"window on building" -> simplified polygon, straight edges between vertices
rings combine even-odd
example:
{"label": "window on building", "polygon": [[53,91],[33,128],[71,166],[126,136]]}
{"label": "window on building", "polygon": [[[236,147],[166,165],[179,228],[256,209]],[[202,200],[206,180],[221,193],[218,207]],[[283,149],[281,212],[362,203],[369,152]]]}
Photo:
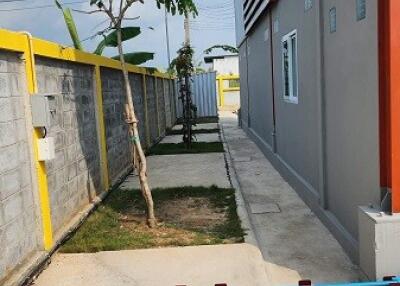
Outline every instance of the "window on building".
{"label": "window on building", "polygon": [[240,87],[240,83],[239,79],[233,79],[229,80],[228,84],[229,88],[238,88]]}
{"label": "window on building", "polygon": [[312,7],[312,0],[305,0],[304,4],[305,6],[305,11],[307,11],[311,9]]}
{"label": "window on building", "polygon": [[356,0],[356,9],[357,21],[358,21],[362,20],[366,18],[366,0]]}
{"label": "window on building", "polygon": [[297,52],[297,32],[298,31],[294,30],[282,38],[282,59],[283,81],[283,98],[287,101],[293,103],[298,103],[298,75]]}
{"label": "window on building", "polygon": [[337,27],[336,12],[336,7],[332,7],[329,12],[329,21],[330,29],[330,33],[332,33],[336,32]]}

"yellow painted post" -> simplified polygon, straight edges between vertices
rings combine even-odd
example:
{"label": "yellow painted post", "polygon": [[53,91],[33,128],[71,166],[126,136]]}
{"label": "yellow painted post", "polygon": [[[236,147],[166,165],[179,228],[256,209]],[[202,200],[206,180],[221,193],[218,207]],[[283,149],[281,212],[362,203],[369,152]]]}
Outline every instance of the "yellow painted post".
{"label": "yellow painted post", "polygon": [[144,107],[145,125],[145,129],[147,146],[149,149],[151,145],[150,131],[149,126],[148,114],[147,97],[147,92],[146,79],[146,75],[144,74],[142,75],[143,83]]}
{"label": "yellow painted post", "polygon": [[105,119],[103,107],[102,83],[101,78],[101,73],[100,66],[96,65],[95,68],[95,77],[97,105],[98,117],[97,116],[98,121],[100,136],[101,160],[101,169],[103,182],[103,186],[106,191],[109,189],[109,177],[108,166],[107,147],[105,125],[104,121]]}
{"label": "yellow painted post", "polygon": [[158,137],[162,136],[161,135],[161,132],[159,116],[160,116],[159,111],[159,105],[158,96],[159,98],[158,89],[158,84],[157,77],[154,77],[154,84],[156,105],[157,123],[158,133]]}
{"label": "yellow painted post", "polygon": [[223,77],[218,77],[218,86],[219,92],[218,90],[219,96],[219,105],[221,108],[224,104],[224,92],[223,81],[224,81]]}
{"label": "yellow painted post", "polygon": [[[42,220],[43,232],[43,239],[44,249],[48,251],[53,247],[53,239],[50,204],[48,188],[46,167],[44,162],[38,160],[38,140],[42,137],[42,133],[40,129],[36,128],[33,132],[33,142],[34,156],[36,171],[38,188],[39,192],[40,208]],[[36,74],[35,66],[34,49],[30,34],[26,33],[26,44],[24,54],[28,93],[32,96],[38,92]]]}

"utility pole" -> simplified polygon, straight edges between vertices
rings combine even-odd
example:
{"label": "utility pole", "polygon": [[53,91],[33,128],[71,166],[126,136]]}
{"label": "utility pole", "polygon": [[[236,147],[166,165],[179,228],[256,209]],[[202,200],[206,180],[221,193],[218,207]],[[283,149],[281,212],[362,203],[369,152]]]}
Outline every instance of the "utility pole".
{"label": "utility pole", "polygon": [[190,28],[189,17],[189,13],[185,13],[184,25],[185,35],[185,44],[186,46],[190,46]]}
{"label": "utility pole", "polygon": [[[194,116],[193,115],[191,93],[191,71],[188,73],[186,73],[182,87],[183,92],[182,96],[183,112],[183,140],[186,145],[186,149],[191,149],[192,145],[192,130],[193,120]],[[189,18],[189,14],[186,10],[184,22],[185,38],[184,49],[190,49],[190,31]]]}
{"label": "utility pole", "polygon": [[171,65],[171,61],[170,46],[169,32],[168,15],[167,9],[164,5],[165,9],[165,18],[166,36],[167,51],[168,61],[168,67],[172,66]]}

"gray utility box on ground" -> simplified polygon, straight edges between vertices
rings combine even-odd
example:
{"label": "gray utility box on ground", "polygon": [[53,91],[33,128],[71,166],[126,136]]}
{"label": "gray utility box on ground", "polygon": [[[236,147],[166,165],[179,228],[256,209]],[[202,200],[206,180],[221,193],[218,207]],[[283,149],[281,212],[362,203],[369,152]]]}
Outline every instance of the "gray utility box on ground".
{"label": "gray utility box on ground", "polygon": [[32,116],[32,123],[33,127],[37,128],[42,127],[50,127],[52,114],[56,112],[56,101],[54,95],[44,95],[39,94],[31,96]]}

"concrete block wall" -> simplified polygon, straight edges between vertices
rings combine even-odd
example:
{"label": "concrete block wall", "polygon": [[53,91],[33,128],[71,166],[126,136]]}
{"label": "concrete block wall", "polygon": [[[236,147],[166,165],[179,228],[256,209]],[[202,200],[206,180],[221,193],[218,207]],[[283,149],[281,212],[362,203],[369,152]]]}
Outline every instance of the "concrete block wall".
{"label": "concrete block wall", "polygon": [[53,231],[57,233],[83,206],[88,204],[95,196],[101,192],[100,157],[98,134],[96,123],[96,110],[94,84],[93,67],[37,57],[36,65],[38,88],[38,94],[50,94],[55,96],[56,104],[56,110],[52,118],[51,125],[48,131],[48,136],[56,138],[56,159],[46,162]]}
{"label": "concrete block wall", "polygon": [[144,96],[143,83],[143,75],[137,74],[132,74],[132,73],[129,75],[130,79],[130,83],[132,90],[133,94],[133,98],[136,116],[139,122],[139,127],[138,125],[140,138],[143,145],[143,146],[147,146],[146,143],[146,138],[145,109],[144,100],[145,100]]}
{"label": "concrete block wall", "polygon": [[155,89],[155,81],[154,77],[147,76],[146,79],[147,101],[148,121],[150,132],[150,140],[152,144],[156,142],[159,137],[158,130],[158,122],[157,107]]}
{"label": "concrete block wall", "polygon": [[[102,79],[103,106],[105,117],[105,125],[107,145],[107,153],[109,169],[109,179],[112,182],[118,179],[121,173],[125,172],[131,165],[131,153],[130,144],[127,135],[127,127],[123,113],[125,102],[125,92],[123,82],[122,74],[111,69],[104,68],[101,72]],[[165,79],[159,79],[152,76],[145,76],[146,84],[146,97],[143,86],[143,75],[139,74],[131,73],[129,75],[136,115],[139,122],[139,134],[143,147],[148,147],[147,138],[150,138],[150,146],[158,141],[160,137],[164,135],[166,130],[166,109],[168,109],[169,122],[175,122],[171,117],[173,113],[171,109],[171,105],[166,106],[166,101],[170,102],[171,95],[164,91],[162,81],[164,80],[168,85],[171,80]],[[146,104],[147,106],[147,123],[146,120]]]}
{"label": "concrete block wall", "polygon": [[33,193],[34,187],[32,182],[29,138],[29,131],[26,124],[25,102],[26,96],[24,64],[17,53],[0,52],[0,246],[1,250],[0,259],[0,282],[16,266],[24,262],[39,245],[38,224],[39,219],[36,215],[37,210]]}
{"label": "concrete block wall", "polygon": [[165,116],[166,122],[165,120],[166,128],[171,128],[173,124],[172,119],[172,115],[173,111],[171,109],[172,105],[175,105],[175,101],[171,98],[170,90],[170,86],[169,81],[164,81],[164,89],[165,99],[164,97],[165,103]]}
{"label": "concrete block wall", "polygon": [[159,136],[163,136],[165,135],[166,125],[165,104],[164,91],[164,84],[163,79],[157,78],[156,81],[158,108],[158,120],[160,132]]}
{"label": "concrete block wall", "polygon": [[101,73],[102,79],[103,105],[105,120],[105,127],[107,146],[107,155],[109,171],[109,178],[111,182],[117,178],[130,164],[131,153],[127,133],[128,131],[127,126],[124,122],[124,118],[123,114],[125,103],[125,91],[123,87],[123,80],[122,73],[118,72],[118,73],[111,69],[102,69]]}
{"label": "concrete block wall", "polygon": [[[123,114],[125,97],[121,70],[101,67],[100,76],[102,95],[100,99],[96,85],[95,65],[74,62],[67,59],[52,59],[40,56],[35,56],[34,72],[36,76],[37,94],[51,96],[56,110],[51,113],[51,124],[46,128],[47,136],[55,138],[55,159],[45,162],[50,213],[46,214],[40,206],[43,201],[39,199],[39,187],[33,143],[33,131],[28,83],[29,79],[25,73],[26,66],[21,54],[0,50],[0,248],[0,286],[19,270],[26,269],[36,260],[45,249],[44,238],[45,234],[43,220],[47,214],[51,219],[52,236],[53,242],[46,250],[54,246],[56,241],[66,234],[68,226],[79,218],[81,212],[91,204],[95,198],[106,190],[101,161],[107,159],[109,181],[111,186],[127,171],[131,163],[131,148],[127,135],[127,129]],[[166,122],[166,113],[170,116],[169,122],[174,122],[172,110],[166,111],[167,106],[164,96],[171,98],[173,95],[164,92],[161,83],[159,88],[155,89],[156,76],[130,73],[130,81],[133,92],[135,109],[139,122],[139,128],[142,144],[147,148],[159,139],[161,134],[165,134]],[[107,158],[102,158],[102,144],[106,146]],[[101,115],[98,104],[101,99],[103,103],[103,113]],[[145,77],[148,93],[146,98],[143,83]],[[105,134],[101,134],[101,123],[104,123]],[[156,93],[158,91],[158,103],[162,105],[157,108]],[[162,79],[171,85],[172,80]],[[147,137],[152,139],[147,145]]]}
{"label": "concrete block wall", "polygon": [[[109,178],[112,182],[118,179],[121,173],[125,172],[131,165],[131,153],[130,144],[127,135],[127,127],[123,113],[126,100],[123,79],[121,73],[111,69],[102,69],[102,79],[103,107],[105,115],[105,124],[107,144],[107,152],[109,167]],[[130,73],[129,78],[132,91],[135,110],[136,115],[139,122],[139,132],[141,143],[144,147],[149,147],[146,138],[151,135],[147,133],[145,110],[145,98],[143,86],[143,75],[139,74]],[[147,113],[150,119],[149,130],[154,135],[158,134],[158,129],[157,122],[153,120],[157,116],[155,108]],[[154,94],[151,88],[151,93],[147,95],[151,97],[150,101],[154,106]],[[159,97],[163,96],[162,92]]]}

